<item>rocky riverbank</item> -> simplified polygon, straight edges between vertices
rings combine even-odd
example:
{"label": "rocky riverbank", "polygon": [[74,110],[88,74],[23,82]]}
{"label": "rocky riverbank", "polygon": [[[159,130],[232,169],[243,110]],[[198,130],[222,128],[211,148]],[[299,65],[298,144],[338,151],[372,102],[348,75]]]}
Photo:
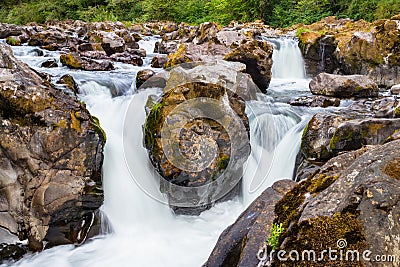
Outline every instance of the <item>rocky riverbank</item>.
{"label": "rocky riverbank", "polygon": [[[235,182],[229,189],[236,197],[240,191],[236,186],[243,174],[242,166],[250,152],[250,140],[236,144],[234,153],[229,145],[233,137],[249,137],[249,125],[244,102],[256,99],[258,93],[269,93],[274,45],[262,37],[298,37],[311,81],[309,94],[289,102],[292,106],[320,107],[304,130],[293,179],[281,181],[265,191],[221,236],[205,266],[257,266],[260,260],[256,256],[260,248],[273,249],[264,245],[270,236],[272,227],[280,224],[284,230],[278,237],[276,247],[285,251],[336,248],[336,241],[345,238],[348,250],[370,250],[373,255],[394,255],[399,259],[399,188],[400,104],[398,100],[400,78],[399,45],[400,28],[399,16],[370,23],[330,17],[312,25],[298,25],[290,29],[274,29],[259,22],[245,24],[233,23],[224,27],[211,22],[195,26],[166,22],[126,25],[118,22],[86,23],[81,21],[51,22],[41,25],[33,23],[23,26],[0,24],[0,37],[13,46],[26,44],[50,51],[60,51],[60,58],[43,62],[43,68],[57,67],[59,63],[71,69],[90,71],[112,71],[118,63],[142,66],[147,52],[138,44],[141,39],[156,35],[162,40],[156,44],[155,51],[161,54],[154,57],[151,66],[166,70],[159,76],[152,70],[143,70],[136,77],[140,90],[155,86],[164,88],[163,96],[157,101],[150,96],[146,108],[148,115],[144,128],[144,142],[152,164],[161,176],[174,185],[186,187],[206,186],[228,168],[233,172]],[[0,245],[0,259],[17,258],[29,250],[36,251],[56,245],[70,243],[78,244],[97,233],[98,213],[103,200],[101,175],[102,153],[106,137],[97,120],[75,96],[79,89],[72,77],[64,76],[59,83],[65,84],[66,91],[57,90],[47,78],[16,59],[7,45],[0,43],[0,200],[0,237],[3,230],[20,240],[28,239],[28,246]],[[182,103],[197,98],[211,96],[222,107],[232,110],[244,129],[232,127],[231,137],[212,117],[190,122],[179,135],[181,151],[190,159],[198,159],[200,146],[217,143],[216,158],[203,170],[179,169],[163,151],[162,126],[170,112]],[[160,190],[168,196],[171,206],[177,213],[198,214],[215,203],[216,189],[184,196],[201,204],[199,209],[183,210],[173,204],[183,196],[173,188],[161,185]],[[283,266],[276,256],[264,259],[273,266]],[[179,126],[186,115],[179,114],[171,121]],[[331,261],[321,261],[311,266],[337,266]],[[375,266],[366,260],[356,263],[362,266]],[[198,105],[186,106],[187,111],[196,111]],[[297,261],[284,266],[299,266]],[[386,266],[399,266],[397,261]]]}

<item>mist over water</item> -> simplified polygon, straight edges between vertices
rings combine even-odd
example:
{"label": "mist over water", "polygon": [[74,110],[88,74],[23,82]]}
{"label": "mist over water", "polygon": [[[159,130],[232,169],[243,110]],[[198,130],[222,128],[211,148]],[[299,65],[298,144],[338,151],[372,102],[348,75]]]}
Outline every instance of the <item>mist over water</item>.
{"label": "mist over water", "polygon": [[[95,72],[73,71],[63,67],[52,69],[40,69],[40,65],[46,58],[35,53],[32,47],[22,47],[14,48],[16,55],[31,66],[42,71],[50,72],[58,78],[67,73],[72,75],[77,81],[80,87],[80,99],[85,102],[91,114],[99,118],[102,127],[108,135],[104,153],[103,182],[105,201],[101,209],[104,216],[103,225],[104,235],[97,237],[78,247],[70,245],[56,247],[34,255],[28,255],[14,265],[19,266],[159,266],[174,267],[201,266],[207,259],[222,231],[236,219],[257,196],[277,180],[292,177],[295,159],[300,145],[301,134],[310,115],[305,111],[300,111],[285,103],[278,102],[270,95],[259,95],[258,100],[248,102],[246,110],[250,122],[252,151],[247,162],[243,179],[242,197],[218,204],[198,216],[175,216],[168,206],[157,201],[141,188],[135,178],[145,182],[158,193],[158,185],[152,178],[155,172],[148,161],[148,156],[142,142],[142,126],[145,120],[145,106],[148,96],[152,94],[161,95],[160,90],[152,89],[136,92],[134,81],[137,73],[140,69],[149,68],[156,39],[150,38],[139,43],[148,53],[144,67],[134,67],[122,64],[117,66],[117,70],[110,72]],[[308,82],[305,78],[304,65],[296,41],[292,39],[273,39],[280,46],[274,54],[273,77],[270,90],[277,93],[286,91],[294,94],[298,91],[306,91]],[[134,162],[134,170],[128,168],[126,161]],[[52,52],[46,56],[57,58],[57,52]]]}

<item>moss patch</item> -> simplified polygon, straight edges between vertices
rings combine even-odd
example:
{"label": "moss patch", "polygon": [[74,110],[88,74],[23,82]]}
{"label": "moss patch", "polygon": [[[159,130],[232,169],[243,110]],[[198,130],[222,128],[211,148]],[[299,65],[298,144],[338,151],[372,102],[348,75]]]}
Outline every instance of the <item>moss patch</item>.
{"label": "moss patch", "polygon": [[107,139],[105,131],[101,128],[100,123],[98,118],[94,116],[90,116],[90,124],[91,126],[94,130],[102,139],[103,145],[104,145]]}
{"label": "moss patch", "polygon": [[400,180],[400,158],[396,158],[396,159],[390,162],[384,167],[383,172],[392,178]]}
{"label": "moss patch", "polygon": [[[332,262],[329,258],[328,253],[325,253],[321,261],[314,262],[312,261],[286,261],[284,266],[364,266],[363,261],[353,261],[350,253],[347,262],[346,257],[346,252],[350,250],[355,250],[359,251],[361,260],[362,253],[367,247],[364,230],[361,222],[357,217],[357,215],[347,212],[345,213],[337,213],[331,217],[319,217],[303,221],[301,224],[296,227],[295,233],[291,233],[291,238],[286,239],[285,249],[286,251],[295,250],[300,252],[307,250],[314,250],[316,253],[316,259],[320,258],[322,251],[327,250],[330,248],[339,252],[332,254],[340,258],[340,254],[337,242],[342,239],[346,240],[347,246],[342,250],[343,254],[342,261],[337,260]],[[273,266],[280,266],[279,263]]]}
{"label": "moss patch", "polygon": [[147,149],[153,150],[157,133],[163,119],[162,113],[163,105],[162,103],[156,103],[152,108],[149,114],[146,119],[145,126],[144,124],[144,129],[145,145]]}

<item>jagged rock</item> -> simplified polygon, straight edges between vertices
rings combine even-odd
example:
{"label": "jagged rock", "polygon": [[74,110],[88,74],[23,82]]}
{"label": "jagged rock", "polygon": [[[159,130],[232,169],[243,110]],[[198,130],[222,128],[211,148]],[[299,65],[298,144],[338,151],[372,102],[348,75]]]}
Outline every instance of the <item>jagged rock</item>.
{"label": "jagged rock", "polygon": [[165,33],[170,33],[175,31],[178,30],[178,25],[174,22],[165,22],[165,24],[161,26],[161,31]]}
{"label": "jagged rock", "polygon": [[125,51],[126,47],[126,45],[124,39],[116,34],[115,32],[95,31],[93,31],[88,34],[91,43],[99,43],[102,45],[101,46],[108,56],[109,56],[116,53],[121,53]]}
{"label": "jagged rock", "polygon": [[297,184],[290,180],[282,180],[277,182],[271,187],[267,189],[240,215],[238,219],[221,234],[215,246],[204,267],[240,266],[242,267],[257,266],[259,262],[256,256],[260,247],[269,236],[272,224],[275,218],[274,209],[274,205],[289,191]]}
{"label": "jagged rock", "polygon": [[330,141],[329,148],[330,151],[337,155],[340,152],[360,149],[362,146],[369,145],[383,144],[386,140],[398,130],[400,129],[400,119],[357,119],[344,122],[337,127]]}
{"label": "jagged rock", "polygon": [[57,61],[54,59],[51,59],[44,61],[41,65],[42,68],[53,68],[58,67]]}
{"label": "jagged rock", "polygon": [[122,53],[117,53],[110,56],[110,60],[111,59],[114,61],[121,62],[126,64],[130,64],[136,66],[141,66],[143,65],[143,61],[141,57],[137,55],[134,55],[130,53],[126,52]]}
{"label": "jagged rock", "polygon": [[[0,226],[17,235],[20,240],[28,239],[29,248],[35,251],[42,250],[46,241],[46,247],[55,246],[60,238],[66,243],[80,243],[89,235],[93,220],[89,221],[86,217],[94,218],[95,213],[102,204],[103,200],[101,173],[105,135],[96,118],[92,117],[84,106],[75,99],[54,88],[48,81],[44,80],[24,63],[16,60],[8,46],[0,44],[0,200]],[[78,235],[73,234],[73,229],[81,229]]]}
{"label": "jagged rock", "polygon": [[376,82],[379,86],[389,88],[394,85],[400,83],[400,59],[397,52],[397,48],[400,42],[398,22],[396,19],[380,20],[370,23],[363,20],[355,21],[344,19],[339,20],[334,17],[329,17],[311,25],[302,25],[303,30],[299,32],[300,47],[304,55],[308,75],[314,75],[323,72],[342,74],[348,75],[353,74],[367,75]]}
{"label": "jagged rock", "polygon": [[23,42],[22,41],[20,37],[21,36],[10,36],[6,38],[6,43],[12,46],[21,46]]}
{"label": "jagged rock", "polygon": [[322,107],[324,108],[333,106],[337,108],[340,104],[340,102],[341,102],[339,98],[326,97],[322,96],[314,96],[310,97],[307,96],[303,97],[297,98],[293,100],[288,103],[293,106],[297,106],[318,107]]}
{"label": "jagged rock", "polygon": [[333,157],[333,153],[330,149],[330,142],[338,126],[348,118],[331,114],[316,113],[312,118],[306,127],[303,133],[301,145],[301,152],[307,160],[312,161],[325,161]]}
{"label": "jagged rock", "polygon": [[[162,177],[160,181],[161,191],[167,195],[171,208],[178,214],[198,214],[208,208],[214,203],[230,193],[237,194],[238,184],[243,172],[243,165],[250,153],[248,120],[245,111],[245,103],[240,97],[224,87],[216,84],[203,82],[189,81],[166,90],[159,102],[153,105],[144,125],[144,142],[149,154],[150,160],[157,171]],[[180,148],[178,153],[175,149],[177,143]],[[209,101],[202,101],[205,97]],[[168,131],[163,127],[168,126]],[[181,152],[184,157],[179,156]],[[171,74],[169,79],[173,79]],[[164,124],[165,119],[168,123]]]}
{"label": "jagged rock", "polygon": [[60,62],[70,68],[75,69],[81,69],[89,71],[102,71],[113,70],[114,68],[113,64],[107,60],[99,61],[84,57],[80,57],[77,53],[70,53],[68,54],[62,54],[60,57]]}
{"label": "jagged rock", "polygon": [[128,48],[127,47],[126,52],[132,55],[134,55],[139,56],[144,58],[145,56],[146,58],[146,50],[145,50],[142,48],[136,49]]}
{"label": "jagged rock", "polygon": [[79,88],[78,85],[75,80],[71,75],[67,74],[64,74],[57,82],[57,84],[63,84],[67,87],[66,88],[70,90],[76,94],[80,93],[79,92]]}
{"label": "jagged rock", "polygon": [[399,100],[394,97],[382,97],[384,98],[373,99],[375,100],[367,99],[360,99],[351,104],[347,109],[348,111],[359,115],[358,117],[362,118],[362,116],[366,117],[385,118],[396,118],[395,111],[399,105]]}
{"label": "jagged rock", "polygon": [[195,34],[193,41],[194,44],[202,44],[211,41],[215,39],[216,35],[222,28],[221,26],[214,22],[207,22],[199,25],[198,29]]}
{"label": "jagged rock", "polygon": [[[394,237],[400,234],[399,211],[400,188],[399,177],[399,155],[400,141],[394,141],[385,145],[366,148],[334,158],[324,165],[320,171],[301,183],[288,193],[275,207],[275,212],[278,216],[275,223],[282,223],[286,231],[280,236],[278,248],[287,251],[295,250],[300,251],[327,247],[338,248],[337,242],[340,238],[346,240],[344,254],[348,250],[357,250],[360,254],[360,263],[364,266],[375,266],[374,262],[364,260],[361,255],[367,249],[371,251],[371,260],[374,255],[393,255],[398,256],[399,241]],[[315,266],[330,266],[328,259]],[[398,262],[386,262],[384,266],[396,266]],[[275,258],[271,266],[279,266],[280,262]],[[298,262],[293,262],[288,266],[297,266]]]}
{"label": "jagged rock", "polygon": [[156,56],[152,59],[151,64],[151,66],[154,68],[163,68],[165,64],[167,61],[167,57],[165,56]]}
{"label": "jagged rock", "polygon": [[23,28],[20,26],[14,25],[12,24],[0,23],[0,39],[2,39],[6,38],[10,36],[18,36],[22,34],[23,32]]}
{"label": "jagged rock", "polygon": [[15,261],[21,259],[28,251],[28,249],[26,245],[18,244],[11,244],[1,243],[0,246],[0,264],[7,264],[7,261],[11,261],[13,260]]}
{"label": "jagged rock", "polygon": [[141,70],[137,73],[136,80],[136,87],[138,88],[145,82],[150,78],[155,75],[155,72],[151,70]]}
{"label": "jagged rock", "polygon": [[223,30],[216,33],[216,39],[219,43],[224,45],[228,47],[235,48],[239,46],[247,41],[249,41],[249,38],[242,33],[237,31],[229,30]]}
{"label": "jagged rock", "polygon": [[195,62],[199,61],[208,62],[223,58],[230,50],[230,49],[223,45],[219,45],[214,43],[205,43],[198,45],[191,43],[183,43],[185,44],[180,44],[176,52],[168,55],[168,59],[164,66],[167,68],[172,67],[181,64],[191,62]]}
{"label": "jagged rock", "polygon": [[154,53],[167,54],[173,53],[177,50],[178,44],[177,42],[157,42],[156,41],[155,46]]}
{"label": "jagged rock", "polygon": [[313,94],[345,98],[352,97],[377,97],[378,95],[379,89],[376,83],[369,79],[368,77],[360,75],[347,75],[349,76],[336,75],[325,73],[321,73],[311,80],[309,85],[310,89]]}
{"label": "jagged rock", "polygon": [[272,45],[265,41],[255,40],[244,44],[235,49],[224,57],[225,60],[232,61],[237,61],[246,64],[246,72],[251,75],[254,81],[261,90],[262,92],[266,92],[270,82],[272,74],[271,72],[272,64],[272,55],[273,49]]}
{"label": "jagged rock", "polygon": [[68,32],[57,29],[52,28],[47,30],[37,32],[29,36],[30,38],[28,43],[29,45],[38,46],[45,46],[52,45],[56,47],[58,47],[58,45],[63,46],[77,45],[80,42],[78,38],[74,37],[72,33],[69,34]]}

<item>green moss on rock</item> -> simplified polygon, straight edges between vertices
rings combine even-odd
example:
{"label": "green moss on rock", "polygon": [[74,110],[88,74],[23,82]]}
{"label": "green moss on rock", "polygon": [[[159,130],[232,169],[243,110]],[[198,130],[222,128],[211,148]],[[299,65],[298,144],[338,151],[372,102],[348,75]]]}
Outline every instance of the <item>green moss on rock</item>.
{"label": "green moss on rock", "polygon": [[98,118],[94,116],[90,116],[90,124],[96,133],[101,137],[102,137],[103,141],[103,146],[105,142],[106,142],[107,138],[105,131],[101,128],[100,123]]}

